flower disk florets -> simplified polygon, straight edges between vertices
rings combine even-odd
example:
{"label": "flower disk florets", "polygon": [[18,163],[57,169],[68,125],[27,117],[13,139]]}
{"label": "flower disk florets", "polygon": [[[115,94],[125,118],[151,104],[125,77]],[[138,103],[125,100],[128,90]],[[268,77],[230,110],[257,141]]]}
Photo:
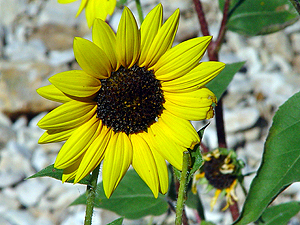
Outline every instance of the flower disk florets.
{"label": "flower disk florets", "polygon": [[[211,185],[218,189],[222,189],[229,188],[233,182],[237,179],[237,175],[230,173],[225,173],[221,171],[224,166],[231,165],[230,159],[225,155],[221,155],[217,158],[212,156],[209,161],[205,161],[205,162],[203,166],[203,170],[205,173],[205,177]],[[233,168],[235,167],[232,164]]]}
{"label": "flower disk florets", "polygon": [[112,128],[116,132],[124,132],[127,134],[137,133],[142,131],[146,131],[149,126],[155,122],[157,117],[162,113],[164,100],[163,93],[160,82],[155,77],[152,71],[149,71],[144,68],[135,65],[128,69],[122,66],[116,71],[112,73],[109,78],[100,80],[101,82],[101,87],[96,98],[97,104],[97,115],[105,125]]}

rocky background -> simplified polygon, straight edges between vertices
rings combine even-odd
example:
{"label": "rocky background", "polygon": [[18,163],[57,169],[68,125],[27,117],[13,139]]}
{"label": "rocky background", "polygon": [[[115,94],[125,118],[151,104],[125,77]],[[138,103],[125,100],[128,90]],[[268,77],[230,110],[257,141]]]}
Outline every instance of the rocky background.
{"label": "rocky background", "polygon": [[[52,225],[56,224],[69,225],[83,224],[84,214],[84,206],[67,207],[71,202],[86,190],[82,185],[61,184],[61,182],[50,178],[23,180],[52,163],[53,163],[62,143],[38,145],[37,142],[43,131],[36,126],[37,122],[50,110],[58,104],[42,98],[36,93],[36,89],[49,83],[47,79],[56,73],[78,68],[72,51],[73,37],[78,36],[91,39],[91,32],[88,28],[83,14],[75,18],[80,2],[64,5],[58,4],[56,0],[0,0],[0,166],[0,225]],[[259,166],[265,140],[275,112],[279,106],[295,93],[299,91],[300,83],[300,21],[282,31],[265,36],[253,37],[245,37],[231,32],[227,32],[226,41],[221,50],[220,61],[227,63],[246,61],[245,65],[240,72],[236,74],[228,89],[224,102],[225,123],[229,147],[236,150],[240,158],[246,162],[245,173],[255,171]],[[178,7],[181,11],[180,24],[176,39],[176,43],[200,35],[198,21],[191,1],[163,0],[164,14],[166,18]],[[211,33],[216,36],[221,17],[217,1],[203,0],[203,5],[207,14]],[[219,213],[221,201],[219,201],[213,212],[207,211],[205,217],[218,224],[230,224],[231,220],[230,212]],[[277,198],[276,203],[300,199],[300,185],[295,183]],[[119,217],[111,212],[97,209],[94,215],[94,224],[105,224]],[[205,133],[204,142],[211,150],[218,146],[213,120]],[[145,14],[159,2],[155,0],[141,0]],[[116,30],[122,9],[117,9],[109,24]],[[202,194],[205,207],[209,210],[210,192],[208,196],[203,189]],[[147,224],[146,220],[131,221],[127,220],[124,224]],[[160,225],[167,215],[153,218],[155,222]],[[289,224],[299,224],[300,216],[295,216]],[[254,176],[246,177],[246,187],[248,188]],[[242,205],[244,197],[239,187],[238,196]],[[135,3],[131,0],[129,7],[135,11]],[[168,221],[172,224],[173,216]],[[188,209],[188,215],[192,215]]]}

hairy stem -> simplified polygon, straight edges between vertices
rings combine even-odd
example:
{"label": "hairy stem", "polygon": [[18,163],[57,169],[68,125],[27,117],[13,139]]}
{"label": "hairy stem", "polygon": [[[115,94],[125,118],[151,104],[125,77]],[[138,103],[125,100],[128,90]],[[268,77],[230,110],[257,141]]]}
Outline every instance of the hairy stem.
{"label": "hairy stem", "polygon": [[84,225],[91,225],[92,223],[93,210],[94,206],[94,201],[96,192],[97,182],[99,172],[100,164],[93,170],[89,184],[87,185],[87,189],[86,196],[87,194],[86,209],[86,213],[85,218]]}
{"label": "hairy stem", "polygon": [[183,218],[184,206],[186,198],[187,177],[188,173],[189,161],[189,152],[187,151],[186,150],[183,154],[183,163],[180,181],[180,185],[179,187],[177,203],[176,208],[176,217],[175,224],[178,225],[182,225]]}

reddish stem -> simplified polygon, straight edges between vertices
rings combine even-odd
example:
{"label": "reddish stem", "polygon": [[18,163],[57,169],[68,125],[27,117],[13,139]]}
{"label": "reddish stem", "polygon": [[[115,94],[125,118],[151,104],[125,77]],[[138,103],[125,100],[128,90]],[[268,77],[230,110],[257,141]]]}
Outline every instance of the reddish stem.
{"label": "reddish stem", "polygon": [[208,25],[206,20],[205,15],[203,11],[202,4],[200,0],[193,0],[198,17],[198,18],[200,25],[202,33],[205,36],[210,36],[209,30],[208,29]]}
{"label": "reddish stem", "polygon": [[[224,39],[227,28],[226,25],[228,19],[228,15],[230,4],[230,0],[225,0],[223,12],[223,16],[218,36],[216,40],[211,42],[208,48],[208,56],[210,61],[218,61],[219,55],[218,56],[219,51]],[[225,132],[223,116],[223,106],[222,97],[218,100],[218,104],[215,108],[215,113],[218,141],[219,147],[226,148],[227,146]],[[198,17],[201,29],[203,35],[209,35],[208,25],[202,7],[201,0],[193,0]],[[234,202],[234,205],[230,206],[230,211],[232,215],[233,220],[236,220],[239,216],[239,211],[237,202]]]}
{"label": "reddish stem", "polygon": [[239,215],[239,210],[237,202],[234,200],[233,199],[234,203],[234,204],[229,206],[230,211],[232,216],[233,221],[236,221],[238,219]]}

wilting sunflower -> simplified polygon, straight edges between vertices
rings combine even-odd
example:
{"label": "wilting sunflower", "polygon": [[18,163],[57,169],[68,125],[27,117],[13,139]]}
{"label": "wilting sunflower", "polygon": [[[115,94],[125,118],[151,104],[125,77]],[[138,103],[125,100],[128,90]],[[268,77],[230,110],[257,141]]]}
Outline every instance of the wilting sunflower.
{"label": "wilting sunflower", "polygon": [[200,173],[194,177],[194,183],[192,191],[196,194],[196,181],[200,179],[206,180],[202,183],[209,183],[208,191],[212,188],[216,188],[215,195],[211,201],[210,205],[212,210],[217,201],[220,194],[224,194],[226,197],[226,206],[221,210],[226,210],[229,206],[234,204],[234,201],[238,200],[236,195],[235,190],[237,183],[238,177],[241,176],[241,170],[244,166],[244,164],[241,160],[237,160],[235,151],[229,151],[226,149],[217,149],[203,155],[204,164],[200,170]]}
{"label": "wilting sunflower", "polygon": [[[76,15],[76,17],[82,12],[85,7],[86,13],[85,11],[87,22],[89,27],[91,27],[95,18],[99,18],[100,19],[105,20],[108,14],[112,15],[116,6],[116,0],[81,0],[81,3],[78,11]],[[78,0],[58,0],[59,3],[64,4],[65,4],[77,1]]]}
{"label": "wilting sunflower", "polygon": [[212,37],[202,37],[191,39],[171,48],[177,30],[179,18],[179,10],[175,11],[166,22],[162,25],[162,7],[160,3],[146,17],[139,30],[135,19],[130,10],[125,6],[116,35],[104,21],[96,19],[93,28],[93,42],[80,38],[74,38],[74,51],[75,57],[82,70],[74,70],[57,74],[50,78],[51,85],[38,89],[38,93],[44,97],[64,104],[56,108],[39,121],[38,126],[46,131],[40,139],[39,143],[57,142],[67,140],[58,154],[54,167],[63,170],[63,181],[72,180],[76,183],[93,171],[103,159],[102,175],[104,190],[107,197],[111,195],[126,172],[131,165],[150,188],[156,198],[159,192],[166,193],[168,189],[168,174],[165,159],[177,169],[182,170],[182,163],[183,153],[187,148],[191,148],[200,141],[198,136],[189,120],[210,119],[213,115],[212,103],[216,101],[214,94],[204,86],[224,68],[224,63],[218,62],[199,62],[207,47]]}

